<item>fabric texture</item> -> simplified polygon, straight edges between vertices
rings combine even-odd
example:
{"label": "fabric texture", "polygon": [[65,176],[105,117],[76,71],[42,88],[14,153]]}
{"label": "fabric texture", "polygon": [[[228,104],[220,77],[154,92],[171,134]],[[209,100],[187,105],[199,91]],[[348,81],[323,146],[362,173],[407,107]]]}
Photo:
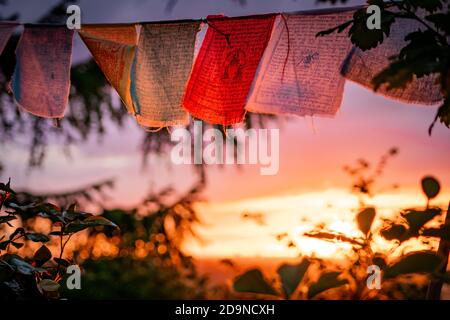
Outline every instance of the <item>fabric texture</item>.
{"label": "fabric texture", "polygon": [[132,68],[131,85],[132,97],[138,123],[143,126],[150,127],[159,127],[175,125],[185,125],[189,123],[189,116],[182,106],[182,98],[192,67],[197,33],[200,27],[200,22],[192,21],[193,22],[169,23],[154,23],[142,25],[139,38],[139,42]]}
{"label": "fabric texture", "polygon": [[244,107],[258,65],[269,40],[276,15],[265,15],[255,17],[243,18],[207,17],[208,29],[191,74],[182,104],[193,116],[210,123],[226,125],[242,122],[245,112]]}
{"label": "fabric texture", "polygon": [[[389,58],[397,54],[407,43],[404,39],[407,34],[418,30],[420,25],[415,21],[404,19],[399,19],[391,26],[390,35],[382,44],[371,50],[363,51],[358,48],[354,48],[349,55],[347,61],[343,67],[342,72],[345,78],[355,82],[369,89],[373,89],[372,79],[380,72],[389,65]],[[430,105],[439,103],[442,99],[442,95],[439,86],[435,84],[436,76],[426,76],[419,79],[415,79],[404,88],[389,90],[383,84],[377,91],[377,93],[403,102]]]}
{"label": "fabric texture", "polygon": [[342,101],[345,79],[340,73],[342,63],[351,49],[351,43],[345,33],[334,34],[323,37],[316,37],[317,32],[334,27],[351,19],[354,11],[346,11],[332,12],[328,11],[307,12],[292,14],[284,14],[277,17],[273,33],[258,70],[246,107],[247,111],[269,114],[285,114],[301,116],[333,116],[338,110]]}
{"label": "fabric texture", "polygon": [[52,118],[62,118],[64,114],[68,101],[70,86],[70,74],[73,31],[65,27],[60,27],[26,26],[16,49],[16,64],[12,80],[12,89],[16,103],[21,107],[28,112],[41,117]]}
{"label": "fabric texture", "polygon": [[0,54],[2,53],[11,35],[18,24],[14,22],[0,22]]}
{"label": "fabric texture", "polygon": [[131,66],[133,61],[137,39],[137,32],[134,24],[119,24],[115,25],[83,25],[79,33],[82,39],[90,51],[96,62],[113,88],[117,91],[129,113],[134,113],[132,101],[130,93],[130,78]]}

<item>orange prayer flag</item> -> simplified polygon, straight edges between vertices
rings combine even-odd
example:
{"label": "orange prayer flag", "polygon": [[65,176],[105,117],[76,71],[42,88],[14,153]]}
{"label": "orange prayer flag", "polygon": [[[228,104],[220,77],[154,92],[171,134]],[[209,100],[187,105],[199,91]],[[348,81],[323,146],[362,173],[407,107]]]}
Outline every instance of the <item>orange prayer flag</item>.
{"label": "orange prayer flag", "polygon": [[96,62],[111,85],[115,88],[129,112],[134,113],[132,101],[130,93],[130,76],[131,68],[135,52],[137,37],[136,29],[134,24],[119,24],[115,25],[83,25],[79,33],[82,39],[90,51]]}

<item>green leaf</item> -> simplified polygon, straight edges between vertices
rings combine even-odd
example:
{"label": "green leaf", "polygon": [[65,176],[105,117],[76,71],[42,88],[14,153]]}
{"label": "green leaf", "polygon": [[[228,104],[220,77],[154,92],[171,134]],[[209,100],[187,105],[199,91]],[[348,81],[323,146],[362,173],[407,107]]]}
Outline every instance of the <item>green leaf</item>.
{"label": "green leaf", "polygon": [[233,288],[238,292],[244,292],[261,294],[274,295],[279,295],[273,288],[265,279],[262,273],[259,269],[252,269],[237,277],[234,281]]}
{"label": "green leaf", "polygon": [[25,261],[20,257],[16,255],[9,255],[7,259],[7,261],[15,270],[15,271],[20,273],[24,275],[32,275],[35,273],[39,272],[43,272],[46,270],[42,269],[33,267],[32,265]]}
{"label": "green leaf", "polygon": [[43,234],[37,233],[26,233],[25,236],[25,238],[34,242],[47,242],[51,239],[49,237]]}
{"label": "green leaf", "polygon": [[303,278],[307,270],[310,265],[310,261],[308,259],[304,259],[301,263],[294,265],[284,264],[279,267],[277,271],[281,279],[283,290],[286,297],[290,298]]}
{"label": "green leaf", "polygon": [[356,220],[357,219],[358,228],[361,230],[364,235],[367,235],[370,231],[373,222],[376,214],[375,209],[371,207],[367,208],[358,213]]}
{"label": "green leaf", "polygon": [[314,283],[309,287],[308,294],[308,299],[312,298],[318,294],[330,289],[339,287],[348,283],[349,282],[345,279],[339,279],[340,272],[326,272],[321,275],[318,281]]}
{"label": "green leaf", "polygon": [[67,208],[67,210],[63,211],[63,217],[67,222],[71,222],[77,220],[83,220],[91,216],[92,216],[92,214],[83,212],[79,212],[75,211],[76,206],[75,205],[74,203]]}
{"label": "green leaf", "polygon": [[442,258],[435,253],[431,251],[420,251],[411,253],[404,256],[397,262],[387,267],[384,272],[384,278],[393,278],[400,275],[415,273],[432,273],[438,270],[442,263]]}
{"label": "green leaf", "polygon": [[66,233],[74,233],[85,229],[91,227],[103,226],[108,227],[118,228],[118,226],[114,223],[107,219],[101,216],[91,216],[82,221],[75,221],[71,223],[68,224],[64,231]]}
{"label": "green leaf", "polygon": [[431,176],[427,176],[422,179],[421,183],[423,192],[424,192],[428,199],[431,199],[437,196],[440,190],[440,186],[439,182],[433,177]]}
{"label": "green leaf", "polygon": [[[75,222],[70,223],[65,227],[64,232],[57,232],[60,234],[65,235],[78,232],[88,228],[89,226],[79,221],[75,221]],[[52,232],[52,233],[50,234],[55,235],[57,234]]]}
{"label": "green leaf", "polygon": [[40,266],[41,266],[46,262],[52,258],[52,255],[49,249],[44,245],[42,245],[35,253],[33,259],[39,267]]}
{"label": "green leaf", "polygon": [[84,220],[83,219],[83,224],[85,224],[89,226],[106,226],[116,228],[118,228],[118,226],[114,223],[107,219],[101,216],[91,216]]}

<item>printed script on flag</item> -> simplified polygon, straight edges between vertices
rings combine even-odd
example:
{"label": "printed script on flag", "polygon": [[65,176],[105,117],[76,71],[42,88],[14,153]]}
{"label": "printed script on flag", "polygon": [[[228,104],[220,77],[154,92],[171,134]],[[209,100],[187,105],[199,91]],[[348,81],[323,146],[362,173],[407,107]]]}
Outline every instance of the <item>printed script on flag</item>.
{"label": "printed script on flag", "polygon": [[208,28],[201,48],[198,55],[184,96],[183,105],[193,116],[210,123],[226,125],[238,123],[242,121],[245,113],[244,109],[248,93],[258,65],[270,37],[275,15],[265,15],[254,17],[242,18],[208,17]]}
{"label": "printed script on flag", "polygon": [[70,74],[72,47],[73,30],[69,30],[66,26],[54,26],[50,27],[38,26],[26,26],[17,46],[16,53],[16,64],[12,81],[12,89],[16,103],[22,108],[28,112],[41,117],[50,118],[63,118],[68,101],[70,86]]}
{"label": "printed script on flag", "polygon": [[[353,49],[343,67],[342,72],[346,79],[353,81],[369,89],[373,89],[372,79],[380,72],[389,65],[391,57],[399,53],[400,51],[407,43],[404,39],[406,35],[419,29],[420,25],[418,22],[407,19],[398,19],[391,27],[389,37],[385,38],[382,44],[371,50],[363,51],[358,48]],[[388,97],[407,103],[427,104],[430,105],[439,103],[442,99],[442,95],[435,76],[426,76],[419,79],[415,79],[404,88],[399,88],[391,90],[387,89],[386,85],[382,85],[376,92]]]}
{"label": "printed script on flag", "polygon": [[136,29],[134,24],[118,24],[116,25],[84,25],[79,32],[82,39],[88,48],[97,64],[111,85],[118,93],[126,107],[129,113],[134,113],[132,101],[130,93],[130,75],[137,39]]}
{"label": "printed script on flag", "polygon": [[132,71],[131,82],[131,88],[134,106],[138,123],[143,126],[152,127],[160,127],[174,125],[186,125],[189,121],[189,116],[182,106],[182,98],[192,67],[197,33],[200,27],[200,21],[177,23],[152,23],[142,25],[139,38],[139,42]]}
{"label": "printed script on flag", "polygon": [[351,42],[345,33],[333,34],[323,37],[316,37],[317,33],[340,24],[352,18],[353,11],[333,12],[321,10],[321,11],[292,14],[285,14],[278,16],[271,39],[259,67],[246,107],[247,111],[270,114],[287,114],[301,116],[319,115],[324,116],[333,116],[339,108],[342,100],[345,79],[341,76],[340,72],[342,63],[351,49]]}

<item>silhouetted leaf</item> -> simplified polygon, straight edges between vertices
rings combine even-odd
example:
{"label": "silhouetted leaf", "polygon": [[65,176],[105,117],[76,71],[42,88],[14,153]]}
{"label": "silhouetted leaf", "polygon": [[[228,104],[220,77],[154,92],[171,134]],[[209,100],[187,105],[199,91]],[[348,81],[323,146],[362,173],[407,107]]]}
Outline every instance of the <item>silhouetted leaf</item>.
{"label": "silhouetted leaf", "polygon": [[423,251],[419,252],[414,252],[401,257],[399,261],[387,267],[384,272],[384,278],[393,278],[400,275],[415,273],[432,273],[436,271],[440,266],[443,260],[436,253],[429,251]]}
{"label": "silhouetted leaf", "polygon": [[387,265],[384,256],[382,256],[375,254],[373,258],[372,259],[373,264],[378,266],[382,270],[384,270]]}
{"label": "silhouetted leaf", "polygon": [[433,177],[431,176],[427,176],[422,179],[421,183],[423,192],[424,192],[428,199],[431,199],[437,196],[440,190],[440,185],[438,181]]}
{"label": "silhouetted leaf", "polygon": [[22,243],[12,241],[9,243],[17,249],[19,249],[25,245]]}
{"label": "silhouetted leaf", "polygon": [[393,224],[381,230],[380,233],[385,239],[390,240],[398,240],[401,242],[405,240],[405,235],[406,237],[407,230],[405,226],[400,224]]}
{"label": "silhouetted leaf", "polygon": [[447,273],[436,273],[432,275],[437,278],[442,280],[443,281],[448,284],[450,284],[450,272],[445,272]]}
{"label": "silhouetted leaf", "polygon": [[64,230],[65,233],[74,233],[85,229],[91,227],[103,226],[108,227],[119,228],[116,224],[105,218],[100,216],[91,216],[82,221],[75,221],[71,223],[70,222]]}
{"label": "silhouetted leaf", "polygon": [[358,245],[360,246],[364,245],[362,238],[361,240],[354,238],[349,237],[342,233],[331,231],[322,232],[312,231],[314,232],[309,232],[302,235],[313,238],[315,238],[327,241],[336,242],[346,242],[354,245]]}
{"label": "silhouetted leaf", "polygon": [[437,13],[426,16],[425,19],[433,23],[436,27],[436,28],[441,30],[447,33],[448,34],[450,34],[450,12],[446,12],[448,13]]}
{"label": "silhouetted leaf", "polygon": [[17,219],[14,215],[10,215],[6,216],[1,216],[0,219],[0,224],[9,222],[9,221]]}
{"label": "silhouetted leaf", "polygon": [[364,235],[367,235],[370,231],[373,222],[376,214],[375,209],[370,207],[371,208],[366,208],[360,212],[359,212],[357,216],[357,220],[358,228],[362,231]]}
{"label": "silhouetted leaf", "polygon": [[428,228],[423,230],[422,235],[425,236],[434,237],[438,237],[444,240],[450,241],[450,225],[444,225],[439,228]]}
{"label": "silhouetted leaf", "polygon": [[10,193],[15,194],[14,189],[13,191],[10,187],[10,179],[8,179],[8,181],[5,185],[4,183],[0,183],[0,190],[6,192],[6,193]]}
{"label": "silhouetted leaf", "polygon": [[354,22],[349,31],[351,42],[363,51],[374,48],[383,42],[385,36],[389,36],[390,32],[390,27],[395,21],[395,15],[388,11],[384,10],[381,11],[381,29],[375,29],[369,30],[367,27],[367,20],[370,15],[366,13],[366,8],[363,8],[356,11],[353,16]]}
{"label": "silhouetted leaf", "polygon": [[8,264],[12,266],[15,270],[15,271],[25,275],[31,275],[38,272],[45,272],[45,270],[40,268],[36,268],[24,260],[20,257],[16,255],[8,255],[7,260],[6,260]]}
{"label": "silhouetted leaf", "polygon": [[8,240],[0,242],[0,250],[6,250],[7,247],[10,242],[11,241]]}
{"label": "silhouetted leaf", "polygon": [[33,259],[39,267],[40,266],[41,266],[46,262],[51,259],[52,255],[49,249],[44,245],[42,245],[35,253],[33,257]]}
{"label": "silhouetted leaf", "polygon": [[319,37],[323,36],[328,35],[335,32],[340,33],[346,29],[346,28],[352,24],[353,20],[349,20],[342,24],[332,28],[318,32],[315,37]]}
{"label": "silhouetted leaf", "polygon": [[402,214],[403,218],[407,221],[410,228],[410,233],[415,236],[417,236],[418,231],[428,222],[437,216],[441,215],[441,210],[437,208],[429,209],[423,211],[412,210],[408,210]]}
{"label": "silhouetted leaf", "polygon": [[290,298],[303,278],[311,262],[307,259],[303,259],[301,263],[294,265],[284,264],[279,267],[277,271],[281,279],[283,290],[287,298]]}
{"label": "silhouetted leaf", "polygon": [[442,5],[441,0],[408,0],[408,2],[407,3],[411,5],[414,9],[421,8],[426,10],[429,12],[433,12],[439,10],[437,9],[442,9]]}
{"label": "silhouetted leaf", "polygon": [[51,239],[46,235],[38,233],[26,233],[25,236],[25,238],[34,242],[47,242]]}
{"label": "silhouetted leaf", "polygon": [[16,228],[14,232],[11,235],[10,233],[9,239],[12,240],[18,235],[24,234],[25,232],[24,228],[20,227],[18,228]]}
{"label": "silhouetted leaf", "polygon": [[70,266],[71,263],[67,260],[66,259],[54,258],[54,261],[58,264],[63,266],[66,267]]}
{"label": "silhouetted leaf", "polygon": [[278,295],[271,285],[266,281],[262,273],[259,269],[252,269],[239,276],[235,278],[233,286],[235,291],[241,292],[245,292],[261,294],[274,295]]}
{"label": "silhouetted leaf", "polygon": [[308,294],[308,299],[312,298],[318,294],[330,289],[339,287],[348,283],[349,282],[345,279],[339,279],[340,273],[338,272],[326,272],[321,275],[318,281],[314,283],[309,287]]}

